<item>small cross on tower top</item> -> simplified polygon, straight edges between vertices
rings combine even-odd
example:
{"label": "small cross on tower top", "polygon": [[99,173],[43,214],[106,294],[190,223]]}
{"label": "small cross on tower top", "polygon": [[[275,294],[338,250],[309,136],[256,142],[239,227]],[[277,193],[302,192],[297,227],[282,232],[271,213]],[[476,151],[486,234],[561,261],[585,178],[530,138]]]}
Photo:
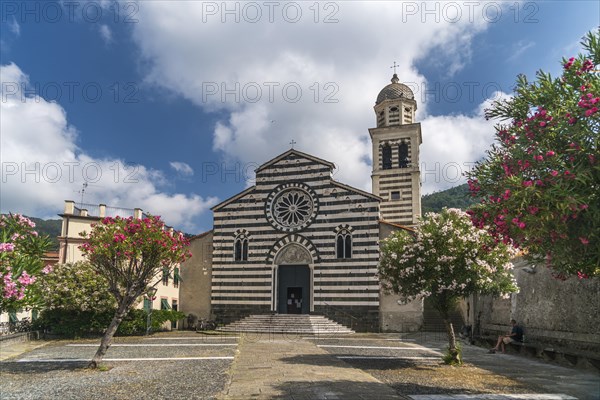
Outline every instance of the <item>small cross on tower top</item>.
{"label": "small cross on tower top", "polygon": [[398,64],[394,61],[393,66],[391,66],[389,67],[394,69],[394,74],[396,74],[396,68],[400,65],[396,65]]}
{"label": "small cross on tower top", "polygon": [[290,143],[288,144],[290,144],[292,149],[293,149],[295,144],[297,144],[297,142],[292,139]]}

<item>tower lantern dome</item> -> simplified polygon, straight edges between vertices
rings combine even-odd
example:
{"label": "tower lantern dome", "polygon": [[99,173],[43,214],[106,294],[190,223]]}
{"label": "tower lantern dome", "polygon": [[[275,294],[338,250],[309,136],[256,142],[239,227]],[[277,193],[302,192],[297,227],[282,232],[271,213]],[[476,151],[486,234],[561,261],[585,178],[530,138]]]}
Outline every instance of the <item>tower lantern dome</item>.
{"label": "tower lantern dome", "polygon": [[391,80],[391,83],[384,87],[379,93],[377,97],[376,104],[378,104],[386,100],[407,99],[414,100],[414,94],[410,88],[406,85],[399,82],[399,78],[395,72]]}

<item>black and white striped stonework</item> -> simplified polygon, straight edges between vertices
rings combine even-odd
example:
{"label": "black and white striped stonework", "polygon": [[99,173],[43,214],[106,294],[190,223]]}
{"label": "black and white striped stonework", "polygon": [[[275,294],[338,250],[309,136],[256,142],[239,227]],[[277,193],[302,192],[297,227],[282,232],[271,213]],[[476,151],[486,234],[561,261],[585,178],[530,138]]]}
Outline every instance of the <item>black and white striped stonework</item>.
{"label": "black and white striped stonework", "polygon": [[[407,155],[409,160],[413,160],[412,148],[410,140],[389,140],[380,142],[379,151],[379,195],[383,200],[380,206],[381,218],[384,220],[404,225],[409,225],[413,224],[413,217],[416,211],[413,208],[413,177],[414,173],[419,174],[419,170],[418,166],[411,163],[401,167],[399,153],[399,143],[407,143],[408,153]],[[391,160],[392,168],[385,170],[383,168],[383,159],[382,150],[386,145],[391,147]],[[398,197],[393,197],[391,192],[396,192]]]}
{"label": "black and white striped stonework", "polygon": [[[214,207],[214,221],[212,287],[212,310],[225,323],[246,315],[277,311],[277,260],[280,253],[286,246],[297,245],[310,261],[311,313],[324,314],[332,318],[346,313],[364,319],[368,324],[377,325],[379,301],[379,283],[376,277],[379,252],[378,241],[379,197],[332,180],[333,164],[292,149],[256,169],[256,185]],[[336,236],[341,230],[352,233],[352,258],[336,258]],[[234,241],[239,234],[248,239],[248,260],[234,261]],[[282,206],[289,207],[291,211],[273,215]]]}

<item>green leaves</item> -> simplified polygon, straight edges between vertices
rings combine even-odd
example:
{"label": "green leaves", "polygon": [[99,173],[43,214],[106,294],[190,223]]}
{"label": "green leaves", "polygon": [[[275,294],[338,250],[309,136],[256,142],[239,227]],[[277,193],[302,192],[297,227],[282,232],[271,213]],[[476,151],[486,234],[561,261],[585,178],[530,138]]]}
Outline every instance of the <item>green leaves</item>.
{"label": "green leaves", "polygon": [[456,209],[444,209],[440,214],[428,213],[415,229],[414,235],[406,231],[398,231],[383,241],[379,270],[379,275],[384,288],[410,299],[420,296],[430,297],[442,307],[449,307],[458,298],[474,293],[505,295],[518,289],[511,272],[512,268],[511,259],[515,254],[514,248],[501,243],[496,243],[493,237],[485,231],[474,227],[466,213]]}
{"label": "green leaves", "polygon": [[76,311],[86,311],[101,312],[114,309],[116,305],[115,301],[109,290],[108,282],[105,277],[96,273],[93,267],[88,262],[76,262],[78,263],[57,264],[51,273],[41,277],[38,288],[41,304],[48,309],[62,309]]}
{"label": "green leaves", "polygon": [[111,292],[115,295],[118,302],[127,297],[137,297],[145,291],[146,287],[154,285],[160,279],[163,269],[171,270],[190,256],[187,246],[189,242],[181,233],[166,229],[164,224],[159,217],[149,216],[141,220],[130,218],[106,218],[93,227],[89,236],[85,235],[86,241],[80,248],[85,255],[96,272],[107,280]]}
{"label": "green leaves", "polygon": [[[496,143],[483,161],[467,174],[472,195],[483,198],[480,204],[471,208],[473,222],[477,227],[487,229],[497,240],[523,248],[528,259],[535,261],[545,260],[559,278],[575,275],[582,277],[600,276],[600,164],[598,147],[600,126],[600,76],[598,63],[600,59],[600,31],[596,30],[587,35],[582,44],[587,53],[563,60],[563,75],[555,79],[541,71],[537,73],[535,82],[530,83],[525,76],[518,76],[513,98],[507,101],[494,103],[487,115],[499,120],[496,130]],[[509,189],[511,196],[503,196]]]}
{"label": "green leaves", "polygon": [[35,290],[37,277],[43,273],[44,265],[42,258],[51,245],[49,237],[42,237],[34,230],[35,224],[29,219],[19,214],[0,215],[0,312],[7,310],[13,311],[36,304]]}

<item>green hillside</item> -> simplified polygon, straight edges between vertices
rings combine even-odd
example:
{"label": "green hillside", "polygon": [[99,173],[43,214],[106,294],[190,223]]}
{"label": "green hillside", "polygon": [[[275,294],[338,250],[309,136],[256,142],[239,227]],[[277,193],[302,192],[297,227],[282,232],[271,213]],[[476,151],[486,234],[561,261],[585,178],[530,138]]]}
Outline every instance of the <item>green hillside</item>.
{"label": "green hillside", "polygon": [[421,204],[422,206],[422,214],[429,212],[440,212],[444,207],[451,208],[457,208],[465,210],[471,205],[478,202],[478,199],[470,196],[467,183],[446,190],[422,196]]}
{"label": "green hillside", "polygon": [[52,242],[51,250],[56,251],[59,249],[59,243],[56,237],[61,234],[62,224],[62,219],[50,219],[46,220],[34,217],[25,216],[36,224],[35,230],[37,231],[40,236],[49,236]]}
{"label": "green hillside", "polygon": [[53,250],[58,250],[59,244],[57,238],[61,233],[62,225],[62,219],[54,219],[44,220],[39,218],[33,217],[29,217],[36,225],[36,229],[39,234],[43,236],[47,235],[51,238],[53,246],[52,247]]}

